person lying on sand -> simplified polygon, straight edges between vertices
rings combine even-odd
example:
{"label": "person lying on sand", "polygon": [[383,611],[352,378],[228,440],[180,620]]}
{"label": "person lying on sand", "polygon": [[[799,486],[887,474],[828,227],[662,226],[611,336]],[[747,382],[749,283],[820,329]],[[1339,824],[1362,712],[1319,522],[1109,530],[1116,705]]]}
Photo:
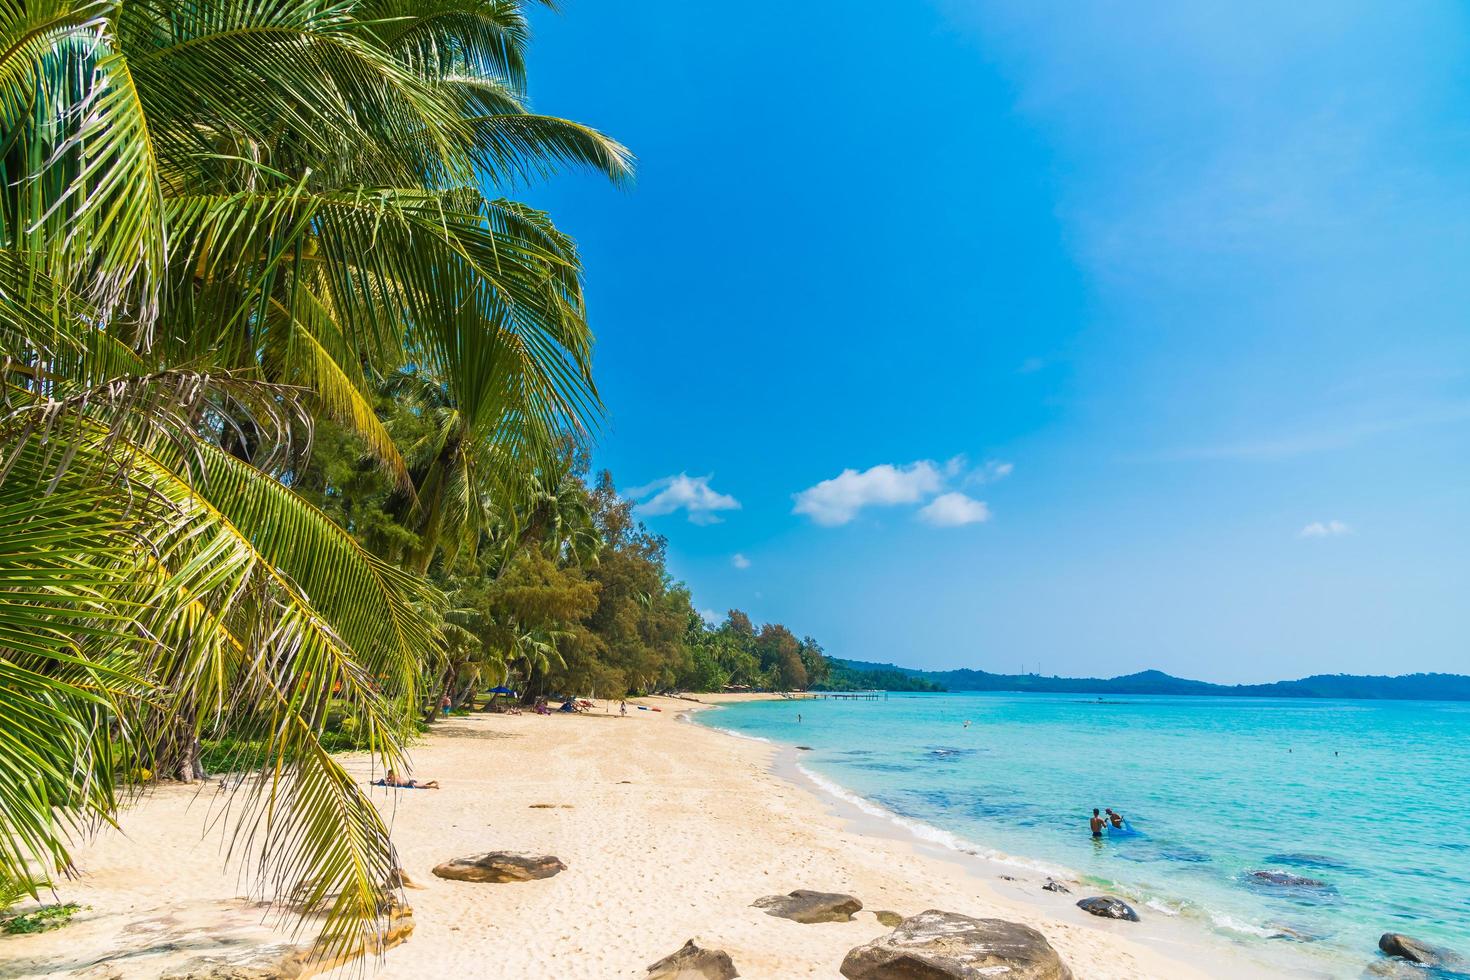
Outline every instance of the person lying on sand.
{"label": "person lying on sand", "polygon": [[393,788],[416,789],[436,789],[440,788],[438,780],[422,782],[413,779],[405,780],[398,776],[395,770],[390,769],[384,778],[373,782],[372,785]]}
{"label": "person lying on sand", "polygon": [[1124,819],[1121,814],[1116,812],[1110,808],[1106,808],[1105,812],[1113,828],[1119,829],[1123,829],[1124,825]]}
{"label": "person lying on sand", "polygon": [[1103,832],[1106,822],[1100,815],[1098,809],[1094,808],[1089,822],[1093,838],[1096,839],[1103,837]]}

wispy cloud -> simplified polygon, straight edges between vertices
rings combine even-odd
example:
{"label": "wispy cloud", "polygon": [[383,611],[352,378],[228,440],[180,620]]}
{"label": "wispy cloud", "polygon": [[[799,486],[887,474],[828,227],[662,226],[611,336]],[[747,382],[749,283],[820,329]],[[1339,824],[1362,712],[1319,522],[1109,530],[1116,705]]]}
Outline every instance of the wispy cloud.
{"label": "wispy cloud", "polygon": [[701,618],[710,626],[717,626],[724,620],[724,615],[714,610],[707,609],[703,609],[699,611]]}
{"label": "wispy cloud", "polygon": [[627,497],[638,502],[634,510],[640,516],[661,516],[684,510],[690,522],[701,525],[719,523],[722,519],[718,512],[740,509],[741,505],[734,497],[714,490],[710,485],[711,476],[690,477],[687,473],[680,473],[628,491]]}
{"label": "wispy cloud", "polygon": [[742,553],[735,553],[731,559],[731,563],[734,568],[742,570],[747,569],[751,566],[751,560]]}
{"label": "wispy cloud", "polygon": [[920,517],[933,525],[954,526],[982,521],[989,517],[989,510],[984,503],[952,490],[953,486],[976,486],[997,481],[1011,474],[1014,464],[996,459],[972,468],[964,455],[957,455],[941,465],[932,460],[922,460],[906,464],[880,464],[864,470],[845,469],[836,477],[822,481],[794,495],[794,513],[806,515],[821,526],[839,526],[852,522],[864,508],[928,503]]}
{"label": "wispy cloud", "polygon": [[1351,527],[1345,523],[1337,520],[1331,520],[1326,522],[1314,521],[1304,526],[1297,536],[1304,538],[1320,538],[1340,536],[1352,533]]}
{"label": "wispy cloud", "polygon": [[991,513],[986,503],[979,501],[959,492],[949,492],[936,497],[919,511],[919,518],[929,524],[941,527],[951,527],[983,522],[989,520]]}

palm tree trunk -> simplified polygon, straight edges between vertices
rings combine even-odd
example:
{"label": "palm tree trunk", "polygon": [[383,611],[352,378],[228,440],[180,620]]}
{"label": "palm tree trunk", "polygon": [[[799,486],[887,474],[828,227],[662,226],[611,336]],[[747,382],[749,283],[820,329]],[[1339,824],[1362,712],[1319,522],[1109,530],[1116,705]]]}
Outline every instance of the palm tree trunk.
{"label": "palm tree trunk", "polygon": [[162,777],[189,783],[207,779],[208,775],[202,764],[202,747],[196,731],[194,710],[192,706],[181,711],[173,723],[172,731],[161,747],[157,764],[158,774]]}

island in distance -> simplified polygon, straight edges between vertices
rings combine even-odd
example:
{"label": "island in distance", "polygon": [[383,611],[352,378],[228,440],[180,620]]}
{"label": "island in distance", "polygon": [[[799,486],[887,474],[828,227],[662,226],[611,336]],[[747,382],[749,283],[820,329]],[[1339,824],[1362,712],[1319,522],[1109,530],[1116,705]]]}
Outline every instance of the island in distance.
{"label": "island in distance", "polygon": [[1001,674],[969,669],[927,671],[862,661],[833,660],[833,686],[862,687],[866,678],[870,687],[895,690],[1023,692],[1104,695],[1157,695],[1239,697],[1470,701],[1470,676],[1439,673],[1418,673],[1399,676],[1321,675],[1262,684],[1225,685],[1176,677],[1154,669],[1112,678],[1071,678],[1033,674]]}

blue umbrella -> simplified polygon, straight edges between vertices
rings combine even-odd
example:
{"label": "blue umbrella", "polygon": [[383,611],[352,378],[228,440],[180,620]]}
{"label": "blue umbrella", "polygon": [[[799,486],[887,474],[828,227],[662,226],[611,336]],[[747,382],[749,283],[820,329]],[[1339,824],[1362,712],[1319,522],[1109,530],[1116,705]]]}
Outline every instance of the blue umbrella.
{"label": "blue umbrella", "polygon": [[501,686],[497,686],[489,692],[493,694],[505,694],[514,696],[515,692],[507,687]]}

